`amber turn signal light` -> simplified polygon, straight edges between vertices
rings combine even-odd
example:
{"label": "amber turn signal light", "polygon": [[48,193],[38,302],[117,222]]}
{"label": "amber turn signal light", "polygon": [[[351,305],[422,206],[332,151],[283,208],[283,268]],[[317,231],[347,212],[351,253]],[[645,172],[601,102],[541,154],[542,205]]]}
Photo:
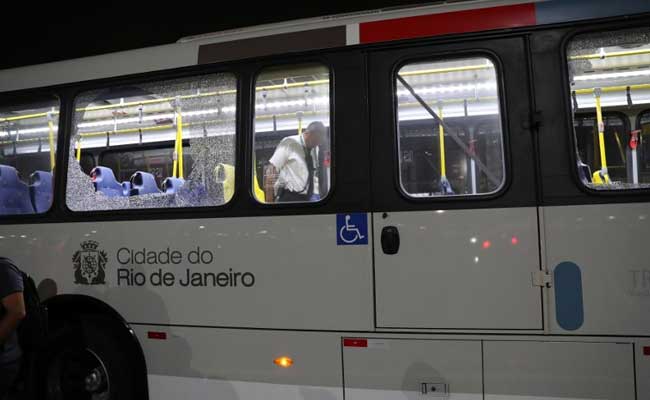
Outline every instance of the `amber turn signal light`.
{"label": "amber turn signal light", "polygon": [[283,368],[287,368],[292,366],[293,365],[293,361],[290,357],[282,356],[283,357],[279,357],[274,360],[274,364]]}

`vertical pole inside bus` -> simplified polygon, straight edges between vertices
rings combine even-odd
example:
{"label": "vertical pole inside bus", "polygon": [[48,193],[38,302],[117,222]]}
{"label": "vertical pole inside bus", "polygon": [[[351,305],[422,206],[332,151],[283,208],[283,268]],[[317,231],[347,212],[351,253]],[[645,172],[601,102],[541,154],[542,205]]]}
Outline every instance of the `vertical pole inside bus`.
{"label": "vertical pole inside bus", "polygon": [[77,162],[80,162],[81,156],[81,150],[82,140],[80,136],[79,139],[78,138],[75,145],[76,149],[76,158]]}
{"label": "vertical pole inside bus", "polygon": [[439,142],[440,164],[440,171],[441,175],[440,180],[440,189],[443,194],[453,194],[453,191],[449,182],[446,176],[446,158],[445,160],[446,153],[445,148],[444,137],[443,114],[443,105],[442,101],[438,101],[439,133]]}
{"label": "vertical pole inside bus", "polygon": [[49,142],[50,158],[50,162],[51,172],[54,172],[55,162],[54,137],[54,133],[53,114],[55,111],[53,107],[51,111],[47,113],[48,126],[49,130]]}
{"label": "vertical pole inside bus", "polygon": [[632,176],[632,183],[636,185],[639,183],[639,175],[637,153],[637,149],[639,142],[639,137],[641,130],[635,130],[630,133],[629,150],[631,162]]}
{"label": "vertical pole inside bus", "polygon": [[180,99],[176,97],[175,104],[175,112],[176,116],[175,120],[176,128],[175,147],[173,157],[173,176],[177,178],[184,179],[183,162],[183,147],[182,142],[183,138],[182,125],[182,116],[180,103]]}
{"label": "vertical pole inside bus", "polygon": [[601,167],[600,171],[595,171],[593,175],[593,182],[596,184],[607,184],[611,183],[608,173],[607,163],[605,150],[604,129],[605,129],[602,115],[601,96],[602,90],[599,88],[595,88],[594,93],[596,105],[597,124],[598,134],[600,155]]}

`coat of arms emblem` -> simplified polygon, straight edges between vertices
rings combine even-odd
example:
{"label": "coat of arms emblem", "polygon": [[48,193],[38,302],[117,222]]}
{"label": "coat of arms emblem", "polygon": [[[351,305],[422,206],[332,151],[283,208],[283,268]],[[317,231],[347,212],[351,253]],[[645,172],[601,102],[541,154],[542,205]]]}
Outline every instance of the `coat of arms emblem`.
{"label": "coat of arms emblem", "polygon": [[105,284],[105,267],[107,260],[107,253],[102,250],[98,250],[99,243],[92,240],[81,242],[81,250],[77,250],[74,254],[72,259],[74,267],[75,284],[91,285]]}

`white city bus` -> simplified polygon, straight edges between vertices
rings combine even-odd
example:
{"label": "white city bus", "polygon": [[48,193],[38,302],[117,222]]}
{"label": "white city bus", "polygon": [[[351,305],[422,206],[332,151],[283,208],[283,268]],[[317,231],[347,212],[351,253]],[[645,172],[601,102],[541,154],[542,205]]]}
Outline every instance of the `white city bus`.
{"label": "white city bus", "polygon": [[[304,20],[187,38],[163,46],[0,71],[0,252],[33,275],[48,307],[51,331],[34,379],[41,399],[459,399],[650,399],[650,262],[646,249],[650,232],[650,5],[647,1],[532,1],[479,0]],[[309,201],[284,203],[266,199],[265,168],[283,138],[299,135],[315,120],[327,126],[327,138],[311,151],[313,190]]]}

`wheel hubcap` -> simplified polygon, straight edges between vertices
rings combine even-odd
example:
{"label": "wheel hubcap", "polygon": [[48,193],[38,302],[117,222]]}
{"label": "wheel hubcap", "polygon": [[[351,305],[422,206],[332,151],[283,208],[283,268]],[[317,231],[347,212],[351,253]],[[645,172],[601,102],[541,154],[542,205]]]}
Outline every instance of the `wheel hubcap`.
{"label": "wheel hubcap", "polygon": [[88,348],[80,348],[66,351],[62,353],[53,361],[48,370],[47,385],[48,383],[48,393],[51,398],[59,400],[69,399],[92,400],[105,400],[109,399],[110,391],[110,385],[108,373],[104,363],[98,355]]}

